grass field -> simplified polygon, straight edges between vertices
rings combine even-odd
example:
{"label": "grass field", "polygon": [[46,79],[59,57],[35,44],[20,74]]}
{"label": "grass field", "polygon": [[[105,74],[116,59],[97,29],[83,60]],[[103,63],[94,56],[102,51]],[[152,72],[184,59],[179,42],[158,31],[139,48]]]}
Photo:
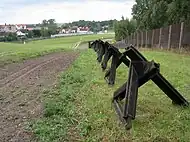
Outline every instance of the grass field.
{"label": "grass field", "polygon": [[19,61],[33,57],[40,56],[47,53],[56,51],[67,50],[71,49],[75,44],[75,43],[81,41],[79,40],[85,41],[97,39],[102,37],[107,38],[113,38],[114,35],[110,34],[104,34],[102,35],[92,35],[78,36],[66,37],[53,39],[49,39],[36,41],[30,42],[26,44],[10,43],[1,43],[0,41],[0,66],[2,66],[6,64]]}
{"label": "grass field", "polygon": [[[139,92],[137,110],[137,116],[133,123],[133,127],[131,131],[127,132],[121,127],[118,124],[118,119],[114,110],[111,105],[112,95],[115,89],[122,85],[126,81],[128,72],[125,66],[123,64],[117,71],[116,85],[113,87],[108,87],[103,78],[104,74],[101,70],[100,66],[96,61],[96,54],[91,50],[83,51],[80,56],[69,70],[61,75],[60,83],[52,90],[44,90],[45,104],[44,117],[37,121],[33,122],[30,126],[41,142],[73,141],[99,142],[100,141],[108,142],[117,141],[158,142],[188,142],[190,137],[190,109],[173,106],[168,97],[151,82],[149,82],[140,88]],[[181,92],[184,97],[190,100],[190,82],[189,78],[190,74],[190,57],[167,52],[149,51],[143,51],[143,53],[147,58],[151,60],[153,59],[161,64],[161,72],[172,84],[177,89]]]}

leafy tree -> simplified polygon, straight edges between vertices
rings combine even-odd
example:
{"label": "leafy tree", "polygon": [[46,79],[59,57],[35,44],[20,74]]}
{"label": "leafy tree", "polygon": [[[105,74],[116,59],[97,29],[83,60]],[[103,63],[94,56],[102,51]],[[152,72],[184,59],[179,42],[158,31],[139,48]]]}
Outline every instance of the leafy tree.
{"label": "leafy tree", "polygon": [[[41,35],[46,37],[57,33],[57,25],[55,19],[50,19],[48,20],[43,20],[42,23],[42,30],[41,28],[40,33]],[[49,29],[46,29],[47,28]]]}
{"label": "leafy tree", "polygon": [[42,22],[42,26],[46,27],[48,25],[48,21],[44,19]]}
{"label": "leafy tree", "polygon": [[41,32],[40,30],[41,36],[46,37],[50,36],[49,35],[48,30],[44,28],[41,28]]}
{"label": "leafy tree", "polygon": [[63,24],[61,27],[61,28],[65,29],[69,29],[67,28],[71,27],[67,24]]}
{"label": "leafy tree", "polygon": [[168,11],[167,9],[168,17],[168,22],[169,24],[182,22],[183,21],[189,21],[190,19],[190,1],[188,0],[173,0],[172,2],[168,4]]}
{"label": "leafy tree", "polygon": [[[65,29],[70,28],[72,28],[74,26],[82,27],[86,27],[86,26],[90,28],[90,30],[94,32],[98,32],[102,30],[104,30],[104,28],[101,28],[106,26],[107,27],[106,30],[112,30],[113,28],[113,24],[115,20],[96,21],[92,21],[78,20],[80,21],[75,21],[70,23],[66,23],[61,26],[61,28]],[[41,24],[42,30],[41,28],[41,32],[42,36],[48,36],[46,35],[50,36],[50,35],[58,33],[57,29],[58,31],[57,25],[55,19],[50,19],[48,20],[44,19]],[[44,28],[46,28],[47,26],[48,30],[44,30]]]}
{"label": "leafy tree", "polygon": [[137,28],[141,30],[148,29],[153,29],[158,28],[169,25],[170,24],[178,23],[184,21],[190,21],[190,1],[188,0],[135,0],[136,3],[133,5],[132,12],[133,17],[137,22]]}
{"label": "leafy tree", "polygon": [[101,27],[108,26],[108,30],[111,29],[113,29],[113,26],[114,20],[97,21],[92,21],[78,20],[80,21],[76,21],[69,23],[67,23],[62,26],[62,28],[66,28],[75,26],[84,27],[88,26],[92,31],[96,31],[96,32],[101,30],[103,28]]}
{"label": "leafy tree", "polygon": [[17,36],[16,33],[9,33],[5,36],[4,37],[4,41],[9,41],[7,42],[16,41],[17,40]]}
{"label": "leafy tree", "polygon": [[32,31],[34,36],[35,37],[41,37],[41,31],[39,30],[34,30]]}
{"label": "leafy tree", "polygon": [[122,20],[118,21],[115,21],[114,24],[115,38],[116,40],[120,40],[124,39],[128,36],[135,32],[136,28],[136,20],[132,19],[131,20],[127,19],[123,19],[125,18],[122,16]]}
{"label": "leafy tree", "polygon": [[34,34],[33,31],[29,31],[27,37],[29,38],[33,38]]}
{"label": "leafy tree", "polygon": [[52,25],[56,24],[55,19],[50,19],[47,21],[48,25]]}

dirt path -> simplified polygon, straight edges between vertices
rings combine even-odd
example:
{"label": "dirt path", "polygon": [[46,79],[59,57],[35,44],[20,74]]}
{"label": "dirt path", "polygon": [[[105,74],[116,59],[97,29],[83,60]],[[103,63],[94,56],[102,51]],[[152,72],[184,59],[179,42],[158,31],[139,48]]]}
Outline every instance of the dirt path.
{"label": "dirt path", "polygon": [[17,63],[8,65],[0,69],[0,142],[23,142],[34,141],[32,133],[27,131],[23,128],[27,125],[25,125],[29,120],[40,117],[43,107],[41,101],[41,95],[44,89],[48,88],[53,86],[60,72],[68,68],[71,63],[75,60],[79,53],[67,52],[65,53],[55,53],[47,55],[34,59],[27,60],[22,63]]}

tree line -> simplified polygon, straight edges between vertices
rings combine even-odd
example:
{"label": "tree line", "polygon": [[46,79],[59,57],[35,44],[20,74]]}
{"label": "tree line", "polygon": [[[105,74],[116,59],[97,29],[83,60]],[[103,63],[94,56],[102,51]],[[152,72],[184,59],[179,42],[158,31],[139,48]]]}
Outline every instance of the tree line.
{"label": "tree line", "polygon": [[117,21],[115,20],[96,21],[92,21],[78,20],[80,21],[69,22],[71,23],[66,23],[62,25],[63,26],[61,27],[66,29],[74,26],[83,27],[89,27],[90,29],[90,31],[95,32],[95,33],[103,30],[113,30],[113,25],[114,21]]}
{"label": "tree line", "polygon": [[[190,20],[190,0],[135,0],[135,3],[132,8],[132,17],[133,15],[132,21],[136,21],[135,30],[150,30],[167,26],[169,25],[178,23],[183,22],[189,22]],[[126,25],[124,29],[123,25],[124,21],[122,19],[117,25],[115,29],[115,32],[119,32],[115,36],[124,38],[120,35],[128,35],[126,34],[127,32],[129,36],[130,35],[131,27]],[[128,19],[125,24],[128,25],[127,23]]]}
{"label": "tree line", "polygon": [[87,21],[83,20],[75,21],[68,23],[66,23],[62,24],[59,28],[58,26],[55,19],[51,19],[47,20],[45,19],[41,22],[43,23],[38,24],[41,28],[41,30],[34,30],[29,32],[28,35],[29,38],[34,36],[35,37],[40,37],[38,36],[47,37],[56,34],[58,34],[60,29],[66,29],[71,28],[75,26],[80,27],[89,27],[90,29],[90,31],[95,32],[95,33],[103,30],[113,30],[113,24],[115,20],[96,21]]}
{"label": "tree line", "polygon": [[97,21],[87,21],[83,20],[75,21],[69,23],[65,23],[60,26],[58,26],[55,19],[47,19],[49,20],[44,19],[42,22],[36,25],[38,27],[40,27],[40,29],[32,29],[34,30],[29,31],[26,29],[22,29],[21,32],[26,33],[26,36],[24,37],[17,37],[16,33],[8,33],[4,36],[0,36],[0,42],[3,41],[7,42],[21,40],[21,39],[23,40],[29,38],[49,37],[52,35],[57,34],[60,32],[58,31],[64,28],[65,29],[71,28],[75,26],[82,27],[89,27],[92,32],[96,33],[103,30],[113,30],[113,23],[117,20],[113,20]]}

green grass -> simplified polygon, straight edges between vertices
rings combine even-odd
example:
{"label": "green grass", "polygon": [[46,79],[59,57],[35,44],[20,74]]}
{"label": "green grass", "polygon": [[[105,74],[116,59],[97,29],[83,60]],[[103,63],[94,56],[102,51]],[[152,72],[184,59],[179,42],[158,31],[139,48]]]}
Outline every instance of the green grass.
{"label": "green grass", "polygon": [[[127,68],[123,64],[117,71],[117,75],[116,84],[113,88],[108,86],[103,79],[104,74],[101,70],[100,66],[96,61],[96,55],[91,49],[82,53],[79,58],[75,61],[72,67],[66,72],[62,74],[59,85],[55,89],[44,92],[45,98],[45,102],[44,117],[39,120],[34,122],[31,126],[39,141],[44,142],[73,141],[100,142],[98,141],[127,141],[148,142],[155,141],[164,142],[168,141],[173,142],[188,142],[190,137],[190,109],[173,106],[167,96],[151,82],[149,82],[140,88],[139,92],[137,108],[137,114],[136,118],[133,122],[133,127],[131,131],[127,132],[122,127],[118,125],[118,119],[114,110],[111,106],[111,101],[114,90],[120,86],[126,81],[128,72]],[[167,52],[147,51],[143,51],[143,53],[149,60],[153,59],[161,64],[161,72],[172,84],[177,89],[181,92],[184,97],[190,100],[190,82],[189,78],[190,74],[190,57]]]}
{"label": "green grass", "polygon": [[0,66],[2,66],[9,63],[16,62],[30,58],[43,55],[52,52],[66,50],[70,50],[75,44],[77,42],[81,39],[83,40],[81,41],[85,41],[97,39],[102,37],[107,38],[113,38],[114,35],[105,34],[103,35],[92,35],[76,36],[59,38],[42,40],[37,41],[33,41],[26,44],[10,43],[1,43],[0,41]]}

